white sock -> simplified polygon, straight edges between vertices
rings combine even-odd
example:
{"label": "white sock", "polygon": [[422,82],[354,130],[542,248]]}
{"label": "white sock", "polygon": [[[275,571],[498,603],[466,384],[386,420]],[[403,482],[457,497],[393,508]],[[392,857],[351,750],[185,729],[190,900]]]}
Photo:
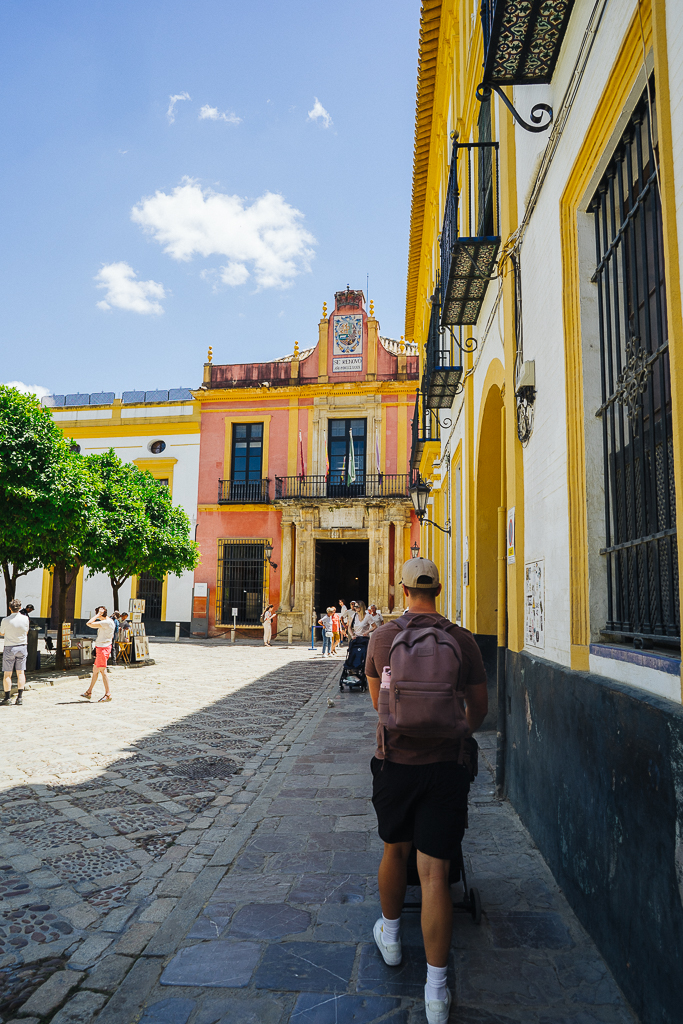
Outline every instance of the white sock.
{"label": "white sock", "polygon": [[389,919],[382,915],[383,926],[382,931],[383,942],[388,945],[399,941],[399,937],[401,918],[393,920]]}
{"label": "white sock", "polygon": [[447,990],[446,983],[447,967],[435,967],[427,964],[427,980],[425,988],[425,998],[427,1002],[434,1000],[439,1000],[443,1001],[447,1000]]}

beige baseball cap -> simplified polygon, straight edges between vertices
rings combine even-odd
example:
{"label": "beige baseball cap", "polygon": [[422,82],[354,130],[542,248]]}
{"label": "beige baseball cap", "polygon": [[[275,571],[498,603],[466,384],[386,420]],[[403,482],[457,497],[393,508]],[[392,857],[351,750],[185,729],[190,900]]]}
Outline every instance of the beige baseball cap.
{"label": "beige baseball cap", "polygon": [[428,559],[422,558],[412,558],[404,563],[402,571],[402,575],[401,584],[409,588],[424,589],[433,588],[439,585],[439,574],[438,569],[434,562]]}

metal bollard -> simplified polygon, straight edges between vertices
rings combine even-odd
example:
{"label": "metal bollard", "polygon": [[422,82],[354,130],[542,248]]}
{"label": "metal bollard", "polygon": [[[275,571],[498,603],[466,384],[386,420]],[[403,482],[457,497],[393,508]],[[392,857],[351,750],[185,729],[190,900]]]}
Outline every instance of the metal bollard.
{"label": "metal bollard", "polygon": [[311,647],[310,649],[314,650],[316,649],[315,640],[315,625],[311,627]]}
{"label": "metal bollard", "polygon": [[175,625],[175,641],[178,641],[180,637],[180,622],[176,622]]}
{"label": "metal bollard", "polygon": [[288,646],[292,646],[293,632],[293,627],[290,623],[287,628],[287,632],[288,640],[287,639]]}
{"label": "metal bollard", "polygon": [[236,630],[233,628],[231,628],[230,633],[231,639],[231,643],[235,645]]}

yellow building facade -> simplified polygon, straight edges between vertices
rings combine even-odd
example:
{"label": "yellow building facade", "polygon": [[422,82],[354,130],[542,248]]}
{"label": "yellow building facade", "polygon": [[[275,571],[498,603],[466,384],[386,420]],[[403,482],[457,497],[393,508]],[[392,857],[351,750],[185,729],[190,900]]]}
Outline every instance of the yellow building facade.
{"label": "yellow building facade", "polygon": [[[473,631],[484,653],[497,720],[497,789],[510,797],[642,1021],[675,1020],[680,1013],[675,950],[683,931],[683,844],[680,614],[683,567],[678,525],[683,514],[683,342],[679,242],[683,229],[683,7],[667,0],[483,0],[422,0],[405,332],[420,350],[420,390],[410,463],[429,486],[420,550],[439,564],[444,586],[439,610]],[[656,851],[655,880],[647,893],[633,881],[632,865]]]}

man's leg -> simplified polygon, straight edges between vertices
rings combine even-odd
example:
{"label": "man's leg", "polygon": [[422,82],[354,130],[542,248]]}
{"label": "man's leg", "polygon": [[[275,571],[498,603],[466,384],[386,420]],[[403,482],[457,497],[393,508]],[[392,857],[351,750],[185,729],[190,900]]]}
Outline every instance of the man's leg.
{"label": "man's leg", "polygon": [[390,920],[395,920],[400,917],[405,897],[407,873],[407,862],[412,846],[412,842],[402,842],[404,843],[384,844],[384,854],[378,872],[378,879],[381,905],[383,916]]}
{"label": "man's leg", "polygon": [[451,943],[453,910],[448,881],[449,868],[450,862],[432,857],[417,851],[417,864],[422,892],[422,904],[421,921],[427,964],[436,967],[446,967]]}
{"label": "man's leg", "polygon": [[3,677],[3,703],[8,704],[10,700],[12,670],[8,671],[5,671]]}
{"label": "man's leg", "polygon": [[25,687],[25,671],[17,669],[17,695],[15,703],[20,705],[23,704],[23,694]]}

